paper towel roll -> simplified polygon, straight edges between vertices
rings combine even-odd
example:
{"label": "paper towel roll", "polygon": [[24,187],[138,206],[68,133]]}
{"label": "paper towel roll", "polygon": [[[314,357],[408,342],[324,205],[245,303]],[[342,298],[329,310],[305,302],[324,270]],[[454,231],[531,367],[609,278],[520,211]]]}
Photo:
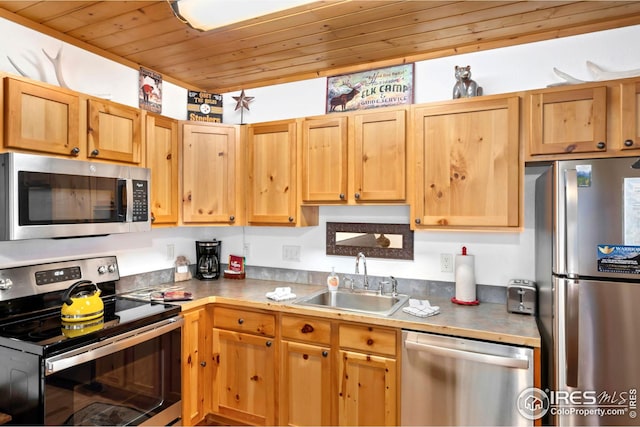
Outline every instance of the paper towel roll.
{"label": "paper towel roll", "polygon": [[476,301],[476,288],[474,260],[474,255],[456,255],[455,262],[455,299],[461,302],[472,302]]}

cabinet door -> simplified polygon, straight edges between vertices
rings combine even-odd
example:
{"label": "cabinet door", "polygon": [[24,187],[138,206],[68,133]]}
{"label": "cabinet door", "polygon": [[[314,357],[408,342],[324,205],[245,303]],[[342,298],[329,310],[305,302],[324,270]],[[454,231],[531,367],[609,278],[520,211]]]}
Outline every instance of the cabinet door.
{"label": "cabinet door", "polygon": [[214,366],[212,384],[213,389],[212,398],[212,408],[213,412],[222,416],[252,425],[275,425],[275,373],[276,369],[275,360],[275,342],[270,338],[217,329],[213,329],[212,337]]}
{"label": "cabinet door", "polygon": [[254,224],[262,224],[295,225],[296,221],[296,136],[296,121],[285,121],[269,123],[250,125],[248,131],[247,139],[248,149],[248,222]]}
{"label": "cabinet door", "polygon": [[88,135],[87,144],[89,157],[99,159],[138,164],[141,160],[141,110],[104,100],[88,99]]}
{"label": "cabinet door", "polygon": [[404,201],[406,197],[406,109],[374,112],[361,113],[353,115],[354,137],[354,197],[356,201]]}
{"label": "cabinet door", "polygon": [[335,395],[331,389],[331,352],[330,347],[324,347],[287,341],[283,341],[281,349],[282,353],[282,362],[280,386],[280,425],[334,425],[331,416],[331,404]]}
{"label": "cabinet door", "polygon": [[226,223],[231,224],[236,221],[236,205],[238,194],[236,165],[238,152],[237,129],[233,126],[197,124],[183,124],[182,156],[183,186],[182,207],[183,219],[184,223]]}
{"label": "cabinet door", "polygon": [[371,425],[398,425],[397,406],[397,375],[396,371],[397,363],[395,359],[367,354],[341,350],[340,354],[339,381],[339,425],[352,425],[356,426]]}
{"label": "cabinet door", "polygon": [[528,155],[533,159],[538,155],[547,155],[606,152],[607,118],[607,86],[595,86],[597,87],[558,88],[532,93],[528,96],[529,109],[529,134]]}
{"label": "cabinet door", "polygon": [[84,148],[80,143],[79,97],[71,92],[66,90],[47,87],[10,78],[5,78],[5,115],[6,119],[5,126],[6,137],[4,139],[5,147],[29,150],[53,154],[71,156],[77,156],[81,154]]}
{"label": "cabinet door", "polygon": [[620,84],[620,98],[619,121],[618,125],[621,133],[618,135],[619,141],[615,141],[619,148],[628,155],[634,155],[640,148],[640,81],[633,81]]}
{"label": "cabinet door", "polygon": [[523,170],[519,157],[519,99],[515,97],[504,98],[464,100],[418,107],[414,110],[415,131],[416,191],[413,210],[416,227],[518,227],[520,215],[520,193]]}
{"label": "cabinet door", "polygon": [[207,337],[208,328],[206,322],[206,310],[202,308],[189,311],[183,314],[184,322],[182,330],[182,420],[183,425],[195,425],[204,419],[207,409],[205,403],[205,382],[208,382],[207,367],[208,342]]}
{"label": "cabinet door", "polygon": [[302,198],[303,202],[347,202],[347,142],[348,137],[347,128],[347,117],[328,117],[326,118],[307,118],[302,123],[302,168],[301,172]]}
{"label": "cabinet door", "polygon": [[151,212],[153,224],[177,224],[178,218],[178,125],[176,120],[152,114],[146,114],[146,165],[151,171]]}

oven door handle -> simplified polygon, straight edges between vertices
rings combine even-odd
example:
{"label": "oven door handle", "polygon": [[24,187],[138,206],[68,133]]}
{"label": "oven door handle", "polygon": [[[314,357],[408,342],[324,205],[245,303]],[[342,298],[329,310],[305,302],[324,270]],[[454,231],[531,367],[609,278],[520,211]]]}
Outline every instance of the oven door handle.
{"label": "oven door handle", "polygon": [[112,337],[106,339],[102,341],[71,351],[45,359],[44,363],[46,376],[50,375],[76,365],[97,359],[139,344],[167,333],[182,327],[184,321],[182,317],[174,317]]}

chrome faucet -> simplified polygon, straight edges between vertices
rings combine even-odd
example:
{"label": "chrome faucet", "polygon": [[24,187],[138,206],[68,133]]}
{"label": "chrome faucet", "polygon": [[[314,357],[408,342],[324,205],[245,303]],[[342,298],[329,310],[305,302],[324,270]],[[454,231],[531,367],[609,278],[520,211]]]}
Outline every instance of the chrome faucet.
{"label": "chrome faucet", "polygon": [[365,290],[368,290],[369,286],[368,281],[368,276],[367,272],[366,259],[365,255],[361,252],[359,252],[356,257],[355,272],[357,274],[359,274],[359,262],[361,257],[363,261],[364,271],[364,277],[363,286]]}

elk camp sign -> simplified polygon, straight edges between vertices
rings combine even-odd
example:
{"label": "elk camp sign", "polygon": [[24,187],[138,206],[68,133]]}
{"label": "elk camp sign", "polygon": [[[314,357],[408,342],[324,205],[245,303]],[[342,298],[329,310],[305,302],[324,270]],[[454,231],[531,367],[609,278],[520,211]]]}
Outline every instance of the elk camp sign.
{"label": "elk camp sign", "polygon": [[414,64],[407,64],[398,66],[376,69],[363,72],[333,76],[327,78],[326,112],[352,111],[396,105],[409,104],[413,103],[413,76]]}

